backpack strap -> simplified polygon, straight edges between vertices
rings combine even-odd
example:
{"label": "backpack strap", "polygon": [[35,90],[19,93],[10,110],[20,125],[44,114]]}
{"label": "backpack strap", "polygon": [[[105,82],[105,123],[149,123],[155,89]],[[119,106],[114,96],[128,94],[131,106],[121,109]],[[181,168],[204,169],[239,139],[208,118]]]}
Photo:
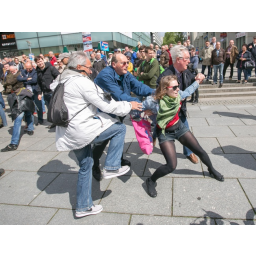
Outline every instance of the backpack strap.
{"label": "backpack strap", "polygon": [[88,105],[83,108],[74,115],[73,114],[72,118],[67,121],[67,124],[69,124],[74,117],[86,108],[90,105],[92,104],[90,102]]}

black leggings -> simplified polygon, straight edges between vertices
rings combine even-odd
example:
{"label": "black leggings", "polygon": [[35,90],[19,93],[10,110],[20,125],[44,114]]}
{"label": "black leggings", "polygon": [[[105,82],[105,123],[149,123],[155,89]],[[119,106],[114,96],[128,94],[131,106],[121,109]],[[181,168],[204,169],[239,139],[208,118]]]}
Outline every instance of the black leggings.
{"label": "black leggings", "polygon": [[[162,143],[159,145],[167,163],[166,164],[159,167],[154,173],[151,177],[151,180],[154,182],[159,178],[164,176],[172,172],[176,169],[177,163],[177,159],[174,141],[166,141]],[[209,168],[209,170],[215,173],[216,172],[213,167],[208,155],[204,150],[199,144],[197,140],[194,136],[190,131],[189,131],[179,138],[180,143],[188,148],[199,157],[204,164]]]}

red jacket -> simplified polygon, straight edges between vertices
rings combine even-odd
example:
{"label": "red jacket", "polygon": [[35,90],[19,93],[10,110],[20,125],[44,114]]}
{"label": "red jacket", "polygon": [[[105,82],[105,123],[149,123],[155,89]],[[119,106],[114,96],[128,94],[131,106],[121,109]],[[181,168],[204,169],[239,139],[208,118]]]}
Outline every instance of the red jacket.
{"label": "red jacket", "polygon": [[54,66],[54,63],[57,62],[57,59],[54,55],[50,61],[51,65]]}
{"label": "red jacket", "polygon": [[168,52],[170,58],[169,59],[169,65],[172,65],[173,64],[171,54],[169,50],[165,50]]}

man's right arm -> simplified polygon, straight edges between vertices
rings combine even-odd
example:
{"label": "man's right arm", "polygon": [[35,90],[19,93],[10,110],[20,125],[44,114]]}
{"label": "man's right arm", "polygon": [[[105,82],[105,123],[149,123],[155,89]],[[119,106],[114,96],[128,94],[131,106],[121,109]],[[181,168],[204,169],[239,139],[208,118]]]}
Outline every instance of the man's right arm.
{"label": "man's right arm", "polygon": [[23,77],[23,73],[22,70],[20,74],[17,78],[17,80],[20,82],[27,82],[27,77]]}

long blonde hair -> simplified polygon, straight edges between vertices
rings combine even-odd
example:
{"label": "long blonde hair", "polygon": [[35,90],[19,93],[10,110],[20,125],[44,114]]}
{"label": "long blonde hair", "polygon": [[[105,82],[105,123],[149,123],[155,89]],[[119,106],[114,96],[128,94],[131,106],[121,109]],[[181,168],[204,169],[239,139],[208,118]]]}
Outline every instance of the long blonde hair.
{"label": "long blonde hair", "polygon": [[167,92],[167,87],[170,86],[170,82],[174,81],[175,79],[177,82],[177,76],[173,75],[167,75],[169,76],[165,76],[161,78],[160,83],[157,89],[156,90],[155,96],[155,100],[161,100],[163,97]]}

